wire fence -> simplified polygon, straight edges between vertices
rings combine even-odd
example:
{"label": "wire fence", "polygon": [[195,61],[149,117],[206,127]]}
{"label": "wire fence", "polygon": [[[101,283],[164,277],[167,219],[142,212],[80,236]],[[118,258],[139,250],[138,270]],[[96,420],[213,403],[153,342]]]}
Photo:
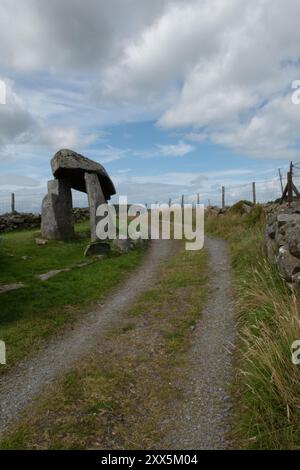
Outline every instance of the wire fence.
{"label": "wire fence", "polygon": [[[0,194],[0,214],[10,213],[15,212],[26,213],[35,213],[40,214],[41,212],[42,201],[46,193],[24,193],[16,192],[1,196]],[[86,194],[78,191],[72,190],[72,195],[73,207],[88,207],[88,200]]]}
{"label": "wire fence", "polygon": [[[169,195],[165,193],[163,197],[157,196],[157,200],[145,201],[145,205],[149,206],[153,203],[188,203],[192,204],[201,203],[205,205],[228,206],[232,205],[240,200],[248,200],[255,203],[263,203],[280,199],[284,189],[287,185],[287,172],[282,169],[278,169],[279,176],[261,181],[255,181],[233,185],[216,185],[208,190],[203,189],[198,191],[185,192],[184,194],[174,194],[174,191]],[[17,191],[13,193],[0,194],[0,214],[16,212],[24,212],[41,213],[41,206],[45,193],[29,193]],[[72,190],[73,207],[88,207],[88,200],[86,194],[78,191]],[[291,164],[293,175],[293,181],[296,187],[300,188],[300,162]],[[128,201],[131,203],[135,201]]]}
{"label": "wire fence", "polygon": [[[210,205],[221,206],[230,206],[241,200],[247,200],[256,203],[265,203],[279,199],[282,195],[281,182],[279,177],[275,177],[267,180],[259,181],[234,185],[220,185],[210,190],[182,194],[172,198],[169,198],[169,202],[178,203],[182,203],[182,202],[194,204],[201,203],[206,206]],[[286,185],[286,177],[282,177],[282,184]],[[157,199],[157,203],[167,202],[167,201]],[[299,183],[300,181],[300,172],[299,174]]]}

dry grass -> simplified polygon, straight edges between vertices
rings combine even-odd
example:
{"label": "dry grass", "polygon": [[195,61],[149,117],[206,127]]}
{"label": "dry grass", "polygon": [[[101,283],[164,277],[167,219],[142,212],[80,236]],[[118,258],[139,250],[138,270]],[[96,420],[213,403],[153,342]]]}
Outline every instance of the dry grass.
{"label": "dry grass", "polygon": [[242,217],[232,214],[221,217],[208,218],[206,226],[210,232],[223,236],[230,241],[233,267],[235,272],[237,308],[240,330],[240,347],[237,356],[238,368],[235,387],[237,398],[235,437],[237,447],[265,449],[300,449],[300,366],[292,365],[291,354],[291,345],[293,341],[300,338],[300,302],[290,291],[280,277],[276,269],[268,264],[263,253],[263,231],[264,221],[261,214],[253,223],[253,218]]}

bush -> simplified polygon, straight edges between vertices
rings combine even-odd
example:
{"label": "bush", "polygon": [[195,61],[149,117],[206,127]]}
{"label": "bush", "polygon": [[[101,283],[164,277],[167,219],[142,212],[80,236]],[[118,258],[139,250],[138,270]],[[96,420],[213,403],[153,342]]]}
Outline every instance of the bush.
{"label": "bush", "polygon": [[244,215],[245,211],[244,205],[252,207],[253,205],[253,203],[249,201],[245,200],[240,200],[242,201],[239,201],[232,206],[230,207],[229,211],[234,214]]}
{"label": "bush", "polygon": [[264,214],[263,207],[259,204],[258,204],[254,206],[253,207],[250,213],[245,216],[245,223],[250,226],[251,226],[264,222],[265,216],[264,218]]}

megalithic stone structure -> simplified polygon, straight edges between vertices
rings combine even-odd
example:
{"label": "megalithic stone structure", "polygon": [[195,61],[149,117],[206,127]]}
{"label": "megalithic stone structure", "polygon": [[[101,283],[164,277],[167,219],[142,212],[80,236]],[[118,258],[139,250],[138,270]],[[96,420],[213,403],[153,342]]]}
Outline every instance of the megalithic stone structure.
{"label": "megalithic stone structure", "polygon": [[89,202],[90,212],[91,240],[96,242],[96,226],[97,222],[96,211],[99,204],[107,202],[112,195],[116,193],[115,188],[110,178],[102,165],[79,154],[71,150],[64,149],[57,152],[51,160],[51,167],[55,179],[48,182],[48,193],[43,200],[42,209],[42,225],[41,223],[42,234],[45,238],[59,240],[65,240],[74,236],[74,232],[72,212],[72,201],[71,188],[87,193]]}

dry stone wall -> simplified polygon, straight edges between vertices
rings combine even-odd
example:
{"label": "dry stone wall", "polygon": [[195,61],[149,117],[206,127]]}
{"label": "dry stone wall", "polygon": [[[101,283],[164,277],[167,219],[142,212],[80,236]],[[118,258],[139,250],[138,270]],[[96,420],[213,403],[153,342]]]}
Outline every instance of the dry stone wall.
{"label": "dry stone wall", "polygon": [[280,273],[285,280],[298,290],[300,287],[300,204],[297,202],[293,202],[290,208],[285,205],[277,206],[272,209],[267,216],[267,220],[265,234],[265,250],[268,260],[272,263],[277,265]]}
{"label": "dry stone wall", "polygon": [[[25,213],[7,213],[0,216],[0,233],[5,232],[9,232],[17,229],[21,229],[40,228],[41,220],[41,214]],[[73,208],[73,215],[75,223],[89,219],[89,208]]]}

